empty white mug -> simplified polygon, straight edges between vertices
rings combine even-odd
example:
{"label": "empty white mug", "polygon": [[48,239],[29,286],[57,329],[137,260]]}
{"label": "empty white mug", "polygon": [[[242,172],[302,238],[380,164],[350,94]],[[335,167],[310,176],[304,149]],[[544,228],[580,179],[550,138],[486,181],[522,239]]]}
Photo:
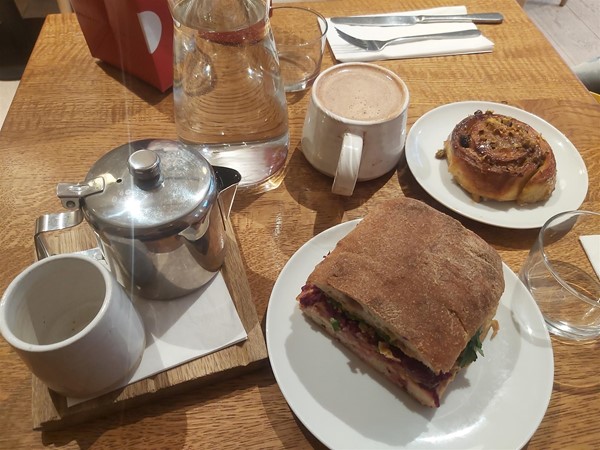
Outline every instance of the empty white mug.
{"label": "empty white mug", "polygon": [[377,65],[368,63],[344,63],[328,68],[317,77],[313,86],[303,129],[301,148],[304,155],[311,165],[321,172],[334,178],[331,192],[342,195],[352,195],[356,182],[378,178],[396,167],[400,159],[406,136],[406,127],[409,98],[409,91],[402,79],[393,72]]}
{"label": "empty white mug", "polygon": [[145,335],[143,323],[131,301],[117,281],[103,264],[86,256],[74,254],[65,254],[46,258],[28,267],[14,279],[5,292],[0,304],[0,332],[34,374],[51,389],[67,397],[84,398],[94,396],[110,391],[129,377],[138,366],[145,348]]}

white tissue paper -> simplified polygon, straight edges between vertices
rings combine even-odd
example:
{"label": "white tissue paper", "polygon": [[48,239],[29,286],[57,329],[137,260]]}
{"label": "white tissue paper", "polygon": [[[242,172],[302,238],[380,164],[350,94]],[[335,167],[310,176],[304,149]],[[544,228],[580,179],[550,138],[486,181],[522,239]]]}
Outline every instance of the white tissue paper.
{"label": "white tissue paper", "polygon": [[[139,366],[129,380],[123,383],[119,388],[217,351],[247,339],[247,334],[240,319],[222,274],[219,272],[209,283],[191,294],[172,300],[152,300],[136,298],[134,304],[142,319],[146,333],[146,346]],[[82,399],[66,398],[69,407],[88,400]]]}
{"label": "white tissue paper", "polygon": [[[474,38],[469,38],[421,41],[388,46],[380,51],[369,51],[357,48],[343,40],[337,33],[334,26],[355,37],[365,39],[385,40],[397,37],[467,30],[478,28],[471,22],[461,23],[457,22],[449,23],[415,24],[417,25],[388,27],[374,26],[363,26],[335,25],[327,18],[328,27],[327,34],[327,39],[336,59],[341,62],[364,62],[391,59],[401,59],[464,54],[492,52],[494,43],[482,35]],[[444,7],[395,13],[387,15],[416,15],[467,14],[467,9],[464,5],[454,7]]]}
{"label": "white tissue paper", "polygon": [[591,264],[599,279],[600,279],[600,235],[590,235],[586,236],[580,236],[580,241],[589,260]]}

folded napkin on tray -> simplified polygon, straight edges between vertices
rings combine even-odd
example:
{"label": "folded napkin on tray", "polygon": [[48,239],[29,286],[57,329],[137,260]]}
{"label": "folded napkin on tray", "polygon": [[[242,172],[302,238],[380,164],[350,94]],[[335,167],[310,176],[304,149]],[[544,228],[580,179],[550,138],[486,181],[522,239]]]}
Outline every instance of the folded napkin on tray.
{"label": "folded napkin on tray", "polygon": [[[335,25],[328,19],[327,39],[336,59],[341,62],[362,62],[390,59],[401,59],[436,56],[477,53],[491,52],[494,44],[482,35],[474,38],[435,40],[398,44],[389,46],[380,51],[367,51],[356,47],[343,40],[337,33],[334,26],[355,37],[363,39],[385,40],[403,36],[427,34],[476,29],[476,25],[470,22],[462,23],[443,23],[421,24],[406,26],[395,26],[391,27]],[[432,15],[451,14],[466,14],[468,9],[464,6],[456,6],[410,11],[405,11],[387,15],[417,15],[428,14]]]}
{"label": "folded napkin on tray", "polygon": [[[209,283],[195,292],[173,300],[152,300],[136,298],[134,303],[144,323],[146,334],[146,347],[138,367],[129,380],[123,383],[119,388],[214,352],[243,341],[247,339],[247,335],[239,317],[222,274],[219,272]],[[82,399],[66,398],[69,407],[90,399]]]}

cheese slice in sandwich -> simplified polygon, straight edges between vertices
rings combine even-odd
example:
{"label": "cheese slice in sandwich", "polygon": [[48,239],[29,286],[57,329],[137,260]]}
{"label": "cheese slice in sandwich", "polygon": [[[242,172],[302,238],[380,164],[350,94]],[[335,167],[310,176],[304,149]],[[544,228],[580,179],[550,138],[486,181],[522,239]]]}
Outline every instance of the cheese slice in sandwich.
{"label": "cheese slice in sandwich", "polygon": [[481,352],[481,344],[492,325],[497,325],[493,320],[504,286],[501,258],[496,251],[477,235],[452,218],[417,200],[400,198],[383,202],[375,208],[315,267],[297,299],[303,313],[393,382],[426,406],[438,407],[445,390],[459,371],[477,358],[477,352]]}

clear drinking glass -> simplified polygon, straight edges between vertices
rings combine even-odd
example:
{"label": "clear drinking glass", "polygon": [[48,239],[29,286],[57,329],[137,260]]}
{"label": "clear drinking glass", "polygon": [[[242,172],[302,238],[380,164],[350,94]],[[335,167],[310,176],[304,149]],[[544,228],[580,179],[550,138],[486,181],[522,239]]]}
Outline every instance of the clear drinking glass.
{"label": "clear drinking glass", "polygon": [[298,92],[310,87],[319,73],[326,40],[327,22],[321,14],[313,9],[295,6],[273,6],[270,20],[277,49],[285,92]]}
{"label": "clear drinking glass", "polygon": [[239,171],[242,176],[240,188],[256,188],[266,190],[277,186],[277,175],[281,173],[287,158],[289,142],[287,107],[283,84],[268,15],[268,2],[264,0],[168,0],[174,23],[174,84],[173,89],[176,127],[179,138],[190,147],[198,150],[211,164],[230,167]]}
{"label": "clear drinking glass", "polygon": [[561,337],[577,340],[592,339],[600,336],[600,214],[587,211],[572,211],[560,213],[549,219],[542,228],[520,272],[520,277],[536,301],[543,315],[550,332]]}

